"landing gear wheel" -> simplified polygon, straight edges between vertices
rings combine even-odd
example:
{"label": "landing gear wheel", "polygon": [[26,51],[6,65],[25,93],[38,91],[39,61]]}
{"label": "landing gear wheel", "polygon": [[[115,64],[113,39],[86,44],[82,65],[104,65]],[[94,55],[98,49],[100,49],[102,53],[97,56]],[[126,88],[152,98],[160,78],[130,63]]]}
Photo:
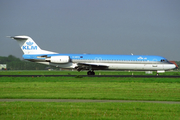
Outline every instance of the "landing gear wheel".
{"label": "landing gear wheel", "polygon": [[87,75],[91,75],[91,71],[89,71],[88,70]]}
{"label": "landing gear wheel", "polygon": [[91,75],[95,75],[95,72],[94,71],[90,72],[93,74]]}
{"label": "landing gear wheel", "polygon": [[89,71],[88,70],[87,75],[95,75],[95,72],[93,71]]}

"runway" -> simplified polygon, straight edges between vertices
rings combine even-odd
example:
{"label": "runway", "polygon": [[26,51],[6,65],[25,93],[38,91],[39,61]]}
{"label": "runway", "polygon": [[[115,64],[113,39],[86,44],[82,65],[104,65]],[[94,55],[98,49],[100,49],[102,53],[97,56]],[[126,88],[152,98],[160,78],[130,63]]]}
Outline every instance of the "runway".
{"label": "runway", "polygon": [[171,104],[180,104],[180,102],[178,101],[148,101],[132,100],[98,100],[82,99],[0,99],[0,102],[18,102],[16,101],[25,102],[72,102],[79,103],[77,102],[85,103],[89,102],[98,103],[104,103],[111,102],[116,103],[114,102],[123,103],[137,102],[146,103],[156,103]]}
{"label": "runway", "polygon": [[178,76],[168,75],[158,75],[160,76],[152,75],[0,75],[0,77],[126,77],[141,78],[180,78],[179,74]]}

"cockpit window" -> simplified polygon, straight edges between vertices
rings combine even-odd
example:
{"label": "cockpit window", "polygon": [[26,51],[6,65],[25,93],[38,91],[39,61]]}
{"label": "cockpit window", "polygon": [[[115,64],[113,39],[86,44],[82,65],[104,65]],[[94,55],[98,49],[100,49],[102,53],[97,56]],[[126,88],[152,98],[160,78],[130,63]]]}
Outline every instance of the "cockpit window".
{"label": "cockpit window", "polygon": [[161,62],[167,62],[167,60],[165,59],[161,59]]}

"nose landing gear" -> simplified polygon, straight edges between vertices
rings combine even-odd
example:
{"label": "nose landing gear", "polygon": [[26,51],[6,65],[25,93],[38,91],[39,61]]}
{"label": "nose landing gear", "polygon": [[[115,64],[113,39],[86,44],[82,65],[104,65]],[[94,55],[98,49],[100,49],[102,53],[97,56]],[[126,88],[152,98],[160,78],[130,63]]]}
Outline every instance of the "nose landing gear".
{"label": "nose landing gear", "polygon": [[95,73],[92,69],[91,71],[89,71],[88,70],[87,75],[95,75]]}

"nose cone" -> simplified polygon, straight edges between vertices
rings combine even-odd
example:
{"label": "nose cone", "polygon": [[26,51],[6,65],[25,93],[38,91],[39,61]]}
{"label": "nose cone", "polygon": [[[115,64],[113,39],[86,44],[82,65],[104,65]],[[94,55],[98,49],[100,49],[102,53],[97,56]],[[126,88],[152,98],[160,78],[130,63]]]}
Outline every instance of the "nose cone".
{"label": "nose cone", "polygon": [[176,65],[174,63],[172,66],[172,69],[176,68]]}
{"label": "nose cone", "polygon": [[176,65],[174,64],[166,64],[168,65],[164,65],[164,69],[166,70],[175,69],[176,67]]}

